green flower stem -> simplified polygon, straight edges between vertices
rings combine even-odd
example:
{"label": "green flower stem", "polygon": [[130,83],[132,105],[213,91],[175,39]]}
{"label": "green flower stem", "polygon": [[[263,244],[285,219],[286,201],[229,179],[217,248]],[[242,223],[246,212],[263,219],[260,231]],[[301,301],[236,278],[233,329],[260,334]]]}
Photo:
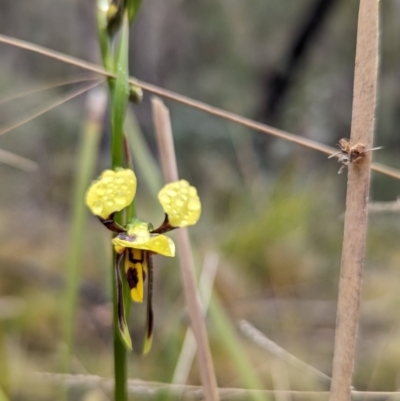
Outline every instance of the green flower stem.
{"label": "green flower stem", "polygon": [[[121,29],[121,34],[115,61],[115,67],[114,72],[116,76],[115,81],[110,81],[111,96],[112,100],[111,111],[111,130],[112,134],[111,147],[112,167],[115,169],[123,166],[124,162],[124,122],[127,108],[129,92],[129,85],[128,80],[129,76],[128,65],[129,37],[129,24],[127,15],[125,12]],[[128,399],[127,390],[127,353],[125,345],[122,340],[118,328],[117,297],[115,284],[116,280],[114,269],[111,267],[112,275],[113,302],[114,371],[115,384],[114,387],[114,397],[115,401],[125,401]],[[118,224],[125,225],[125,220],[122,213],[118,213],[115,219]],[[126,300],[127,289],[126,280],[123,280],[123,286],[124,296]],[[131,302],[125,302],[128,306]],[[133,208],[130,213],[133,214]],[[113,260],[115,255],[113,251]]]}

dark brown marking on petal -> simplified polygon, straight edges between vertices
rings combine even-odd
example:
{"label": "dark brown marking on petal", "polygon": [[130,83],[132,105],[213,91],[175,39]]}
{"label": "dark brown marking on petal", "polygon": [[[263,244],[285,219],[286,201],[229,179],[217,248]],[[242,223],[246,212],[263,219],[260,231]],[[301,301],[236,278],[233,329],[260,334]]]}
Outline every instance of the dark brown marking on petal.
{"label": "dark brown marking on petal", "polygon": [[126,274],[127,279],[130,289],[132,289],[136,288],[139,281],[138,274],[138,270],[135,268],[129,268]]}
{"label": "dark brown marking on petal", "polygon": [[133,263],[134,264],[139,263],[143,263],[143,252],[142,254],[142,258],[140,259],[135,259],[133,256],[132,252],[128,252],[128,257],[129,261]]}
{"label": "dark brown marking on petal", "polygon": [[125,232],[123,233],[119,233],[117,237],[122,240],[129,242],[135,242],[137,236],[135,235],[129,235],[129,234]]}

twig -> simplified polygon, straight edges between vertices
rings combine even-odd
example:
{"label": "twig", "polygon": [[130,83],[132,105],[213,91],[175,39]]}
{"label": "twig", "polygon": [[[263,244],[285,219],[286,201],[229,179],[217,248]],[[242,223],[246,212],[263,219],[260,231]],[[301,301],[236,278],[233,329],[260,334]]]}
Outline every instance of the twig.
{"label": "twig", "polygon": [[[218,401],[217,385],[204,319],[200,302],[198,297],[190,242],[187,230],[186,228],[180,228],[177,233],[178,250],[180,266],[185,297],[192,328],[197,343],[200,372],[206,400],[211,401]],[[169,117],[169,112],[162,101],[157,98],[152,98],[153,117],[155,126],[159,152],[165,181],[169,182],[178,180],[178,173],[174,148],[171,125]]]}
{"label": "twig", "polygon": [[[255,130],[317,151],[329,155],[336,153],[337,149],[287,132],[252,120],[207,104],[159,87],[133,78],[130,78],[129,82],[153,94],[184,104],[188,106]],[[100,66],[40,46],[4,35],[0,35],[0,43],[4,43],[40,54],[83,69],[94,72],[109,78],[115,78],[114,74],[110,73]],[[400,171],[396,169],[377,163],[372,163],[370,167],[372,170],[391,177],[400,180]]]}
{"label": "twig", "polygon": [[259,346],[285,361],[292,366],[298,369],[306,372],[310,374],[325,384],[330,384],[331,378],[327,375],[301,360],[287,351],[271,340],[263,333],[257,329],[255,327],[245,320],[240,320],[238,324],[241,331],[246,336]]}
{"label": "twig", "polygon": [[[202,386],[172,384],[157,382],[150,382],[137,379],[130,379],[128,382],[128,393],[133,396],[146,398],[148,400],[158,400],[167,393],[172,395],[182,400],[200,400],[204,398],[204,392]],[[45,372],[35,372],[31,378],[36,384],[39,380],[68,386],[69,388],[84,389],[88,390],[101,387],[108,392],[112,390],[113,383],[113,379],[92,375],[57,374]],[[234,401],[239,400],[250,399],[251,394],[257,394],[266,398],[279,394],[289,394],[297,399],[309,401],[310,399],[319,400],[327,400],[329,393],[324,391],[271,390],[250,390],[239,388],[217,388],[220,399]],[[365,399],[379,401],[385,401],[389,398],[392,400],[400,400],[400,391],[394,392],[380,392],[358,391],[352,391],[351,394],[355,400],[360,400]]]}
{"label": "twig", "polygon": [[[362,279],[362,272],[364,263],[370,181],[370,173],[371,153],[367,152],[359,164],[353,163],[349,164],[344,232],[338,302],[337,320],[330,401],[349,401],[351,397],[351,384],[354,360],[356,337],[358,325]],[[362,143],[368,148],[373,148],[374,118],[376,103],[378,60],[378,40],[379,0],[360,0],[356,54],[353,106],[351,132],[351,139],[353,144]]]}
{"label": "twig", "polygon": [[[192,329],[188,328],[185,336],[180,355],[173,374],[172,383],[177,384],[185,384],[187,380],[196,352],[197,347],[195,338]],[[214,253],[207,253],[204,259],[203,267],[199,281],[199,293],[204,316],[206,315],[210,300],[219,261],[218,255]]]}

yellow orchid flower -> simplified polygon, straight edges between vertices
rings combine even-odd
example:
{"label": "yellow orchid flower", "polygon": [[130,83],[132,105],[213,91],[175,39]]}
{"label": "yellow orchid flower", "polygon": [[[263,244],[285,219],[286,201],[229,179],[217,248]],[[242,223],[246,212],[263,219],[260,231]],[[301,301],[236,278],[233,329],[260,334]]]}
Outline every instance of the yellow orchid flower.
{"label": "yellow orchid flower", "polygon": [[112,240],[116,255],[114,264],[116,281],[118,326],[122,338],[128,347],[132,348],[131,340],[127,326],[124,306],[120,265],[124,258],[124,273],[130,289],[131,299],[135,302],[143,303],[144,295],[144,284],[147,278],[147,327],[143,353],[148,352],[151,346],[153,329],[152,288],[153,282],[152,255],[157,254],[169,257],[175,256],[175,244],[169,237],[163,234],[179,227],[184,227],[195,224],[199,219],[201,212],[201,205],[196,188],[190,185],[185,179],[165,185],[159,193],[158,198],[166,215],[165,220],[157,229],[153,229],[152,225],[136,218],[123,227],[114,221],[114,214],[129,206],[133,201],[136,191],[136,177],[133,171],[129,169],[119,169],[115,171],[107,169],[101,174],[100,178],[91,185],[86,194],[86,204],[107,228],[117,234]]}

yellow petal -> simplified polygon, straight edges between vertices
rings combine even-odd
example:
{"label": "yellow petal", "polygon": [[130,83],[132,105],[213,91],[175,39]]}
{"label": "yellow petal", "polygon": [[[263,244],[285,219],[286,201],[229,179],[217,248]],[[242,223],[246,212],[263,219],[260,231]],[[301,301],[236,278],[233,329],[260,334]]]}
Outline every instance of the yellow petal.
{"label": "yellow petal", "polygon": [[132,203],[136,192],[137,181],[134,172],[129,169],[121,169],[117,171],[109,170],[105,170],[97,181],[96,181],[91,185],[86,194],[86,203],[94,215],[98,216],[104,219],[108,218],[112,213],[120,211]]}
{"label": "yellow petal", "polygon": [[145,276],[144,276],[146,268],[145,252],[141,250],[137,249],[127,248],[125,256],[125,272],[128,283],[129,284],[131,297],[134,302],[143,302],[144,292],[144,282]]}
{"label": "yellow petal", "polygon": [[138,249],[143,250],[147,250],[164,256],[175,257],[175,244],[170,238],[164,235],[156,234],[150,234],[147,223],[139,221],[137,221],[133,224],[127,226],[128,230],[127,233],[119,233],[112,241],[116,249],[121,249],[121,247]]}
{"label": "yellow petal", "polygon": [[170,183],[164,186],[158,194],[158,198],[165,212],[168,216],[169,222],[173,227],[183,227],[196,224],[199,219],[201,212],[201,203],[196,188],[192,186],[185,180],[181,180],[179,181]]}

